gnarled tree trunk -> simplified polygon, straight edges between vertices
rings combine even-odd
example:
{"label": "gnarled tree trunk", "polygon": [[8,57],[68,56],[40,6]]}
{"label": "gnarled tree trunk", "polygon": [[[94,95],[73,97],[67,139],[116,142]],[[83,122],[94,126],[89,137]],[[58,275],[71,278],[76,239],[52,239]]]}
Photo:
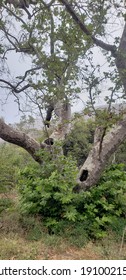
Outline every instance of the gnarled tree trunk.
{"label": "gnarled tree trunk", "polygon": [[[108,161],[111,156],[117,149],[121,143],[125,140],[126,136],[126,119],[122,121],[121,121],[115,126],[107,132],[107,133],[104,137],[102,143],[102,148],[101,145],[101,138],[97,137],[94,138],[94,144],[89,154],[80,171],[78,181],[79,184],[81,189],[88,189],[97,183],[103,170],[108,162]],[[95,135],[97,135],[98,131],[96,128]]]}
{"label": "gnarled tree trunk", "polygon": [[60,141],[64,140],[67,134],[69,133],[71,125],[70,120],[71,122],[71,106],[68,100],[58,100],[58,101],[54,106],[54,111],[58,117],[58,120],[55,128],[54,129],[48,140],[47,138],[45,141],[46,144],[50,138],[53,145],[54,141]]}

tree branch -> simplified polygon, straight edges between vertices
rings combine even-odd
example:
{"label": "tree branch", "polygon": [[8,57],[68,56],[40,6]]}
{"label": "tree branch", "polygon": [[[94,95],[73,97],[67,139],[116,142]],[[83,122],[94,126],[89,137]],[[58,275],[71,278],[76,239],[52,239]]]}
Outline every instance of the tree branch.
{"label": "tree branch", "polygon": [[37,154],[36,156],[36,152],[40,150],[41,148],[45,148],[47,146],[43,143],[40,147],[40,144],[35,140],[28,135],[15,129],[8,125],[1,119],[0,120],[0,138],[1,138],[6,141],[10,143],[12,143],[21,147],[25,149],[34,159],[36,161],[40,163],[42,162],[42,160]]}
{"label": "tree branch", "polygon": [[76,23],[80,26],[80,28],[85,34],[91,38],[94,44],[98,46],[107,51],[111,51],[111,52],[114,58],[115,56],[116,58],[116,47],[113,45],[104,43],[104,42],[98,39],[94,36],[91,33],[86,26],[81,20],[72,7],[68,2],[67,0],[60,0],[60,1],[64,6],[65,4],[66,9],[72,17]]}
{"label": "tree branch", "polygon": [[20,17],[15,14],[11,9],[4,5],[3,4],[3,8],[4,8],[10,13],[17,19],[23,23],[25,26],[26,24],[26,22]]}
{"label": "tree branch", "polygon": [[29,84],[26,84],[25,86],[20,89],[15,88],[18,87],[11,84],[11,83],[3,79],[0,79],[0,82],[7,84],[10,88],[11,89],[16,93],[19,93],[25,90],[30,87],[33,87]]}
{"label": "tree branch", "polygon": [[116,65],[119,72],[120,77],[124,87],[125,93],[126,95],[126,21],[125,24],[122,36],[120,41],[120,45],[119,45],[116,61]]}
{"label": "tree branch", "polygon": [[24,75],[25,76],[23,76],[21,81],[16,84],[18,85],[14,85],[7,81],[3,79],[0,79],[0,82],[7,84],[10,88],[11,89],[16,93],[19,93],[25,90],[30,87],[32,87],[32,85],[28,84],[27,84],[21,88],[19,90],[18,88],[25,80],[28,74],[31,72],[38,70],[42,68],[41,66],[37,66],[37,67],[32,68],[26,71]]}

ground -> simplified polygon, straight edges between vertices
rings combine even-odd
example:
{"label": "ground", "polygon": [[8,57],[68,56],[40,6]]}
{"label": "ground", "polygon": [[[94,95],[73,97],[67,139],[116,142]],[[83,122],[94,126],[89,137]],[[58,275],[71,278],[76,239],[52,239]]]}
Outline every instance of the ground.
{"label": "ground", "polygon": [[82,246],[74,245],[74,237],[68,240],[62,236],[53,235],[49,235],[46,231],[42,229],[40,220],[36,217],[36,225],[34,228],[34,219],[30,218],[23,219],[23,223],[19,213],[16,209],[18,201],[17,193],[13,190],[5,195],[1,193],[0,196],[0,200],[12,201],[12,205],[7,207],[1,212],[0,217],[0,260],[18,260],[22,259],[33,260],[90,260],[109,259],[126,259],[126,247],[123,243],[123,248],[121,248],[121,237],[118,242],[114,240],[113,236],[111,233],[106,237],[101,240],[95,240],[89,241]]}

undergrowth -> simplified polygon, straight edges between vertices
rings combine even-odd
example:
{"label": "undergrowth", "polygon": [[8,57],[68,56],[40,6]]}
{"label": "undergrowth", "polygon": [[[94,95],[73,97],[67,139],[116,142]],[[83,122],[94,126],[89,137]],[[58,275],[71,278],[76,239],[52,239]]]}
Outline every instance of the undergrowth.
{"label": "undergrowth", "polygon": [[122,164],[114,165],[110,166],[104,173],[98,185],[93,187],[91,190],[85,192],[75,193],[74,188],[76,181],[77,172],[76,168],[76,164],[71,157],[65,157],[62,155],[58,154],[51,161],[50,155],[43,151],[44,155],[44,162],[42,166],[40,166],[33,164],[26,167],[20,173],[18,182],[18,186],[20,194],[20,207],[22,214],[28,214],[32,215],[36,214],[40,216],[48,230],[49,234],[61,234],[61,232],[65,232],[66,228],[73,229],[75,235],[77,236],[79,232],[83,232],[84,239],[91,238],[95,239],[104,237],[107,233],[107,229],[112,229],[119,236],[126,224],[126,173]]}

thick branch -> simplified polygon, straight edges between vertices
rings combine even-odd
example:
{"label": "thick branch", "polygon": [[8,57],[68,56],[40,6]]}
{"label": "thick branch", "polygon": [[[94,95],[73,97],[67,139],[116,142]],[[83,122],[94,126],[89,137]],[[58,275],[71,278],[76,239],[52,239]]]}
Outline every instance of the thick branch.
{"label": "thick branch", "polygon": [[36,161],[40,163],[42,162],[42,160],[36,153],[39,149],[44,148],[47,146],[43,144],[40,146],[40,144],[35,140],[28,135],[15,129],[8,125],[1,119],[0,120],[0,138],[1,138],[6,141],[10,143],[12,143],[21,147],[25,149],[34,159]]}
{"label": "thick branch", "polygon": [[[54,103],[54,107],[50,108],[52,110],[48,112],[51,113],[54,108],[54,111],[56,115],[57,115],[59,119],[58,120],[57,125],[56,125],[54,130],[50,137],[53,141],[52,145],[53,144],[55,140],[56,141],[64,140],[67,134],[69,133],[70,129],[71,111],[71,106],[68,100],[67,99],[65,100],[61,99],[63,100],[58,100],[58,101],[55,105]],[[49,117],[49,121],[50,121],[50,115]],[[49,122],[47,123],[49,126]]]}
{"label": "thick branch", "polygon": [[61,0],[59,1],[63,3],[61,4],[64,4],[67,10],[74,20],[80,27],[80,28],[85,34],[91,38],[95,45],[96,45],[107,51],[111,51],[112,54],[115,58],[116,54],[116,47],[114,45],[108,44],[107,44],[93,36],[86,26],[81,20],[72,7],[68,2],[67,0]]}
{"label": "thick branch", "polygon": [[126,21],[125,24],[123,32],[120,43],[118,50],[116,61],[116,65],[120,75],[120,77],[122,81],[124,87],[125,93],[126,95]]}
{"label": "thick branch", "polygon": [[80,171],[79,178],[78,183],[79,181],[80,188],[85,189],[85,188],[89,188],[97,183],[101,175],[101,174],[105,167],[108,162],[108,161],[111,156],[117,149],[120,145],[126,138],[126,119],[122,120],[124,121],[121,121],[115,126],[106,134],[102,140],[102,148],[99,155],[100,140],[95,137],[95,141],[91,151],[90,152],[87,159],[84,163]]}
{"label": "thick branch", "polygon": [[71,106],[68,100],[67,99],[65,100],[60,100],[55,104],[54,109],[55,114],[59,117],[59,119],[58,123],[51,136],[54,140],[64,140],[67,134],[69,133],[70,129],[71,113]]}

